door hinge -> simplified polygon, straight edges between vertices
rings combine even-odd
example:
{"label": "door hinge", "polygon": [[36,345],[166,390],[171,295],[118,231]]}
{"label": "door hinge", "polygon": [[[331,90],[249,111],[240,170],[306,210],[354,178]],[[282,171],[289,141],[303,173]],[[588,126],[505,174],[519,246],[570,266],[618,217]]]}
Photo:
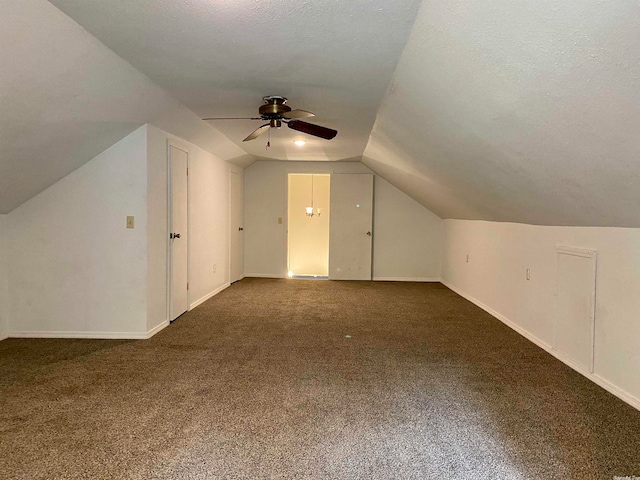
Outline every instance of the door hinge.
{"label": "door hinge", "polygon": [[187,283],[187,290],[189,290],[189,283]]}
{"label": "door hinge", "polygon": [[187,166],[186,173],[187,177],[189,174],[189,170]]}

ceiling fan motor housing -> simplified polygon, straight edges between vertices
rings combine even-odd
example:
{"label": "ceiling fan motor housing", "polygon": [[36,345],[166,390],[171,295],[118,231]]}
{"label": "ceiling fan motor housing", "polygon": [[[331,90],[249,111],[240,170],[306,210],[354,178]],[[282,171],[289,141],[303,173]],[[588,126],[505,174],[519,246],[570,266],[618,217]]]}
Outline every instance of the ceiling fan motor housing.
{"label": "ceiling fan motor housing", "polygon": [[287,98],[280,96],[266,96],[262,98],[264,99],[265,104],[259,107],[259,112],[261,116],[265,119],[276,119],[280,118],[283,114],[291,111],[291,107],[286,106]]}
{"label": "ceiling fan motor housing", "polygon": [[246,142],[254,139],[273,128],[278,129],[282,127],[283,123],[294,130],[328,140],[332,139],[337,135],[338,131],[325,127],[305,122],[299,119],[316,116],[311,112],[299,109],[293,110],[286,103],[288,98],[278,95],[272,95],[263,97],[264,104],[259,107],[260,118],[206,118],[202,120],[262,120],[268,122],[255,130],[242,141]]}

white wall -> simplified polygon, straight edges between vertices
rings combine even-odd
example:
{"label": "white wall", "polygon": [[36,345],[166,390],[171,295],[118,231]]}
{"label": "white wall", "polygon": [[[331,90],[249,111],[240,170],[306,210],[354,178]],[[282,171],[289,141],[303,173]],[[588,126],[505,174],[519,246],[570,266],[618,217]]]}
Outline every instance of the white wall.
{"label": "white wall", "polygon": [[149,124],[148,128],[149,174],[149,287],[148,291],[149,305],[149,331],[166,320],[166,278],[167,246],[167,142],[172,141],[189,152],[189,301],[191,309],[229,285],[229,197],[229,177],[231,169],[241,173],[241,168],[224,161],[199,147],[176,137]]}
{"label": "white wall", "polygon": [[444,232],[442,220],[417,202],[380,177],[376,175],[374,191],[374,221],[373,262],[374,280],[396,280],[439,281],[441,274],[441,259],[443,250]]}
{"label": "white wall", "polygon": [[[191,146],[189,151],[189,300],[191,305],[199,304],[217,290],[229,285],[229,200],[230,196],[229,187],[230,165],[197,147]],[[216,272],[212,271],[216,264]]]}
{"label": "white wall", "polygon": [[[445,249],[443,265],[443,282],[462,295],[478,304],[547,350],[551,350],[557,281],[556,244],[597,250],[597,293],[595,347],[595,374],[582,373],[636,407],[640,408],[640,286],[640,229],[593,227],[554,227],[475,221],[445,220]],[[526,268],[531,269],[531,280],[526,281]]]}
{"label": "white wall", "polygon": [[[8,333],[13,336],[128,338],[145,338],[167,325],[167,140],[177,142],[189,151],[190,163],[189,190],[190,249],[189,260],[190,304],[192,308],[229,285],[229,172],[242,170],[193,145],[150,125],[145,125],[32,199],[0,219],[0,241],[6,240],[0,254],[0,319],[10,318]],[[135,229],[126,229],[127,215],[135,216]],[[0,338],[4,335],[0,321]]]}
{"label": "white wall", "polygon": [[151,125],[147,125],[147,253],[147,331],[153,333],[164,325],[168,324],[167,298],[168,246],[168,213],[167,144],[167,137],[165,133]]}
{"label": "white wall", "polygon": [[[147,173],[146,130],[143,126],[50,187],[8,214],[10,232],[6,236],[6,250],[8,257],[10,332],[11,336],[66,336],[133,337],[146,335],[146,230],[147,214],[146,209]],[[126,229],[126,218],[129,214],[135,216],[136,229]]]}
{"label": "white wall", "polygon": [[8,336],[8,284],[7,261],[7,251],[5,245],[5,235],[8,219],[7,215],[0,215],[0,341]]}
{"label": "white wall", "polygon": [[[288,173],[373,173],[360,162],[293,162],[259,161],[245,169],[245,276],[286,277],[287,177]],[[387,278],[420,280],[440,278],[440,259],[442,252],[442,221],[376,175],[374,182],[374,278]],[[278,223],[279,216],[283,219],[283,224]]]}

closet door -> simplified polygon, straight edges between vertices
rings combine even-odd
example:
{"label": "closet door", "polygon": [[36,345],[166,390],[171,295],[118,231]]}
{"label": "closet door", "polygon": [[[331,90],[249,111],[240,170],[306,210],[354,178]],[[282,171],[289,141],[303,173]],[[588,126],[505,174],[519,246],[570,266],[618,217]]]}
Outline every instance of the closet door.
{"label": "closet door", "polygon": [[373,202],[373,174],[332,174],[330,186],[330,228],[329,251],[329,279],[334,280],[371,280],[372,272],[372,241],[373,231],[372,224]]}
{"label": "closet door", "polygon": [[586,372],[594,372],[594,348],[596,285],[596,251],[559,246],[557,250],[558,266],[558,287],[556,320],[554,326],[554,349],[570,363]]}
{"label": "closet door", "polygon": [[173,145],[169,145],[170,177],[170,236],[169,240],[170,258],[170,307],[170,321],[174,320],[188,309],[189,304],[188,299],[188,153]]}

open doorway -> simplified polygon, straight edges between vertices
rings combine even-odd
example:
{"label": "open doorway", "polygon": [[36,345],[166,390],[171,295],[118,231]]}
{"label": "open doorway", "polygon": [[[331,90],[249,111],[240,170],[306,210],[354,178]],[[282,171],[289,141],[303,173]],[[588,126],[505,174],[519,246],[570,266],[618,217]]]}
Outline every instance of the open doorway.
{"label": "open doorway", "polygon": [[329,236],[330,214],[330,174],[288,174],[288,221],[287,230],[288,260],[287,269],[289,278],[316,279],[327,279],[329,271]]}

